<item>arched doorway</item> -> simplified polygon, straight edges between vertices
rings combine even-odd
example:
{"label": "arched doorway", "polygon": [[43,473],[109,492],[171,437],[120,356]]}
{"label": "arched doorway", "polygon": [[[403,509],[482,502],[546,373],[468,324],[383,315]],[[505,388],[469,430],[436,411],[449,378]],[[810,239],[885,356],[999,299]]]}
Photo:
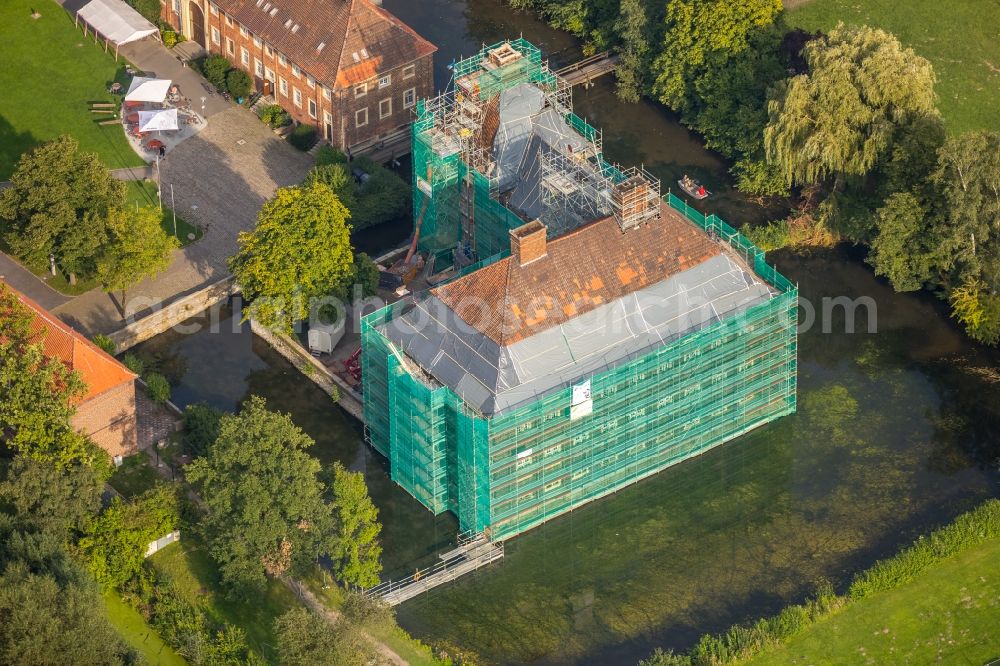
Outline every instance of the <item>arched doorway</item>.
{"label": "arched doorway", "polygon": [[202,47],[207,49],[207,43],[205,37],[205,20],[203,11],[201,7],[195,0],[189,1],[189,12],[191,24],[191,39],[196,42]]}

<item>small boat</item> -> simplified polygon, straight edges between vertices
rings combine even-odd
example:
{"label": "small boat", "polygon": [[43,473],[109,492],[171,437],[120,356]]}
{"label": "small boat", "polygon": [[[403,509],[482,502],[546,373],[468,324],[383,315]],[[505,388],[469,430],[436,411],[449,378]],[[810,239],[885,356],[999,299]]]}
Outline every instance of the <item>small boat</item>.
{"label": "small boat", "polygon": [[712,194],[697,181],[692,179],[685,181],[685,179],[681,179],[677,181],[680,188],[687,194],[697,200],[701,200],[706,198]]}

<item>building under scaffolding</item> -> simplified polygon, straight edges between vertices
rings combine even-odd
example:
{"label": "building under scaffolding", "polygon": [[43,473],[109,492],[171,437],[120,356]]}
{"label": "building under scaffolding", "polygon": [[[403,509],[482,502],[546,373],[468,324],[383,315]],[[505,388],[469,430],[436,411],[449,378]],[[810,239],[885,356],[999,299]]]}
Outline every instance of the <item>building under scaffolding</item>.
{"label": "building under scaffolding", "polygon": [[436,99],[420,102],[413,130],[415,245],[439,266],[459,268],[458,277],[364,317],[362,328],[363,382],[368,441],[389,459],[392,478],[434,512],[454,511],[463,529],[503,539],[796,410],[796,288],[764,261],[764,254],[716,216],[703,216],[672,195],[661,200],[658,181],[643,170],[610,165],[603,159],[599,132],[573,114],[570,89],[544,65],[539,50],[521,39],[495,45],[455,65],[453,88]]}

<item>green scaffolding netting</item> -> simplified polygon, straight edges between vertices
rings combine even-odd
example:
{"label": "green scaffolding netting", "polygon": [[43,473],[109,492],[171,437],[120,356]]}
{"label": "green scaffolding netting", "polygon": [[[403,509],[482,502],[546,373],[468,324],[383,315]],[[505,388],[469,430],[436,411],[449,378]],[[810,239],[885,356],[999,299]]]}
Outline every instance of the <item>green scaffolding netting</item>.
{"label": "green scaffolding netting", "polygon": [[396,303],[364,318],[362,334],[365,412],[371,444],[390,458],[393,479],[434,512],[453,510],[463,530],[480,531],[489,528],[494,539],[508,537],[796,410],[797,288],[764,261],[764,253],[717,216],[705,216],[670,194],[666,201],[695,224],[725,241],[777,292],[775,296],[737,316],[716,323],[632,361],[591,377],[593,413],[575,420],[571,413],[571,387],[499,416],[488,419],[470,410],[452,390],[420,376],[378,331],[378,326],[405,312],[408,304]]}
{"label": "green scaffolding netting", "polygon": [[[704,215],[670,193],[667,203],[701,229],[727,243],[776,292],[773,298],[640,357],[591,377],[592,414],[572,414],[572,386],[490,419],[468,407],[450,388],[437,384],[384,337],[378,328],[413,307],[409,301],[398,302],[362,318],[362,376],[367,438],[389,460],[392,478],[433,512],[454,511],[463,530],[477,532],[489,529],[493,538],[506,538],[796,410],[797,288],[766,262],[764,253],[717,216]],[[487,177],[467,165],[455,138],[437,130],[448,104],[420,101],[412,131],[414,216],[419,248],[443,265],[452,262],[456,250],[479,261],[459,272],[462,276],[510,253],[509,232],[524,222],[500,202]],[[454,66],[455,79],[474,75],[476,93],[485,101],[524,81],[553,89],[559,84],[544,65],[539,49],[522,39],[491,46]],[[524,56],[507,65],[487,69],[482,65],[490,50],[508,44]],[[599,132],[570,111],[564,118],[573,130],[598,147]],[[626,180],[624,171],[604,161],[599,149],[592,162],[612,183]]]}

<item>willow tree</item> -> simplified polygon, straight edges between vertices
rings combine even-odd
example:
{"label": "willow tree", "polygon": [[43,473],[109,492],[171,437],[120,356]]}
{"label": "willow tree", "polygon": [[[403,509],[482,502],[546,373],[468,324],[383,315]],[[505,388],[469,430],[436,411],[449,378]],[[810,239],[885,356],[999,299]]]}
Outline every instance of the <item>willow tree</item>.
{"label": "willow tree", "polygon": [[921,117],[935,114],[934,72],[929,62],[901,44],[893,34],[868,27],[846,28],[841,25],[824,37],[810,41],[803,50],[809,71],[776,85],[768,104],[769,121],[763,134],[768,161],[776,165],[789,185],[811,185],[842,176],[863,176],[873,169],[889,150],[896,129]]}

